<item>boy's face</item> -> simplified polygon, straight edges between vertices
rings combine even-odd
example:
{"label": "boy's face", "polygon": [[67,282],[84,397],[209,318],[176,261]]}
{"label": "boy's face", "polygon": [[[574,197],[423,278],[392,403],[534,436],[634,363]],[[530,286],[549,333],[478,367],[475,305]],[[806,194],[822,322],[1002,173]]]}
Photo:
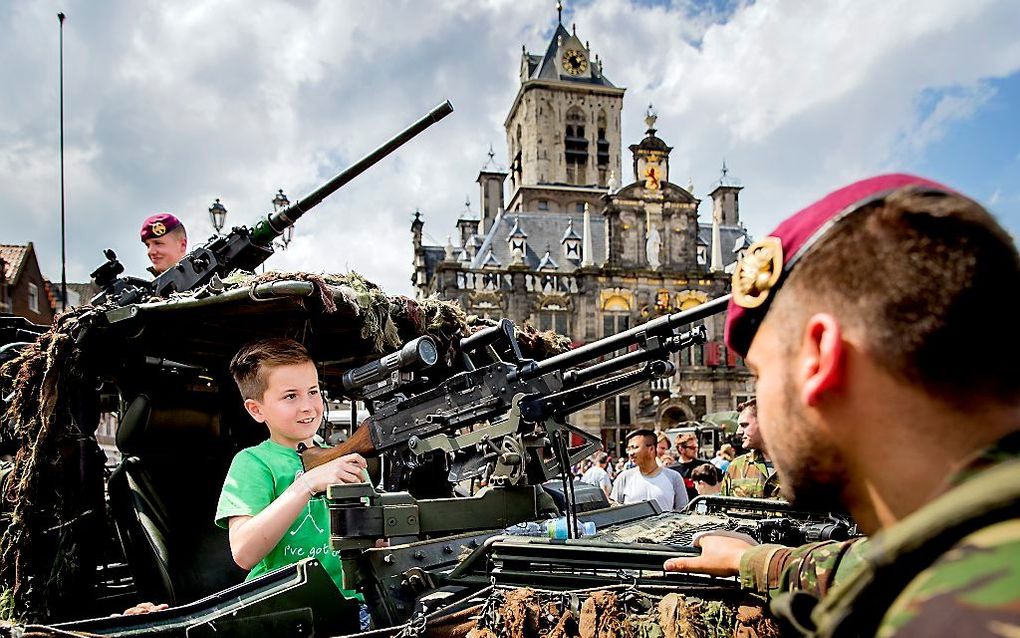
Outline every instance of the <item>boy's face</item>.
{"label": "boy's face", "polygon": [[299,364],[276,366],[269,370],[265,391],[261,401],[250,399],[245,400],[245,408],[256,421],[266,424],[270,431],[270,439],[284,447],[295,448],[300,441],[308,444],[320,425],[323,413],[323,403],[319,388],[317,371],[312,361]]}

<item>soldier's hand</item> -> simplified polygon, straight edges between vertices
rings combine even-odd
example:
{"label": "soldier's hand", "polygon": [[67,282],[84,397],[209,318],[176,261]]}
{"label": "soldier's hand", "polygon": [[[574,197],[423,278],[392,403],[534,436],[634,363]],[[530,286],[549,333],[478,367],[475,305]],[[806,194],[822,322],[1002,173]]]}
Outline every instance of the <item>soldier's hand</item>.
{"label": "soldier's hand", "polygon": [[363,472],[367,465],[365,459],[357,453],[353,453],[340,457],[306,472],[302,477],[310,489],[317,493],[324,491],[328,485],[340,483],[356,483],[363,482]]}
{"label": "soldier's hand", "polygon": [[664,570],[669,571],[700,573],[715,576],[737,576],[739,572],[741,558],[745,552],[757,543],[751,537],[741,534],[731,534],[707,532],[696,536],[694,540],[694,546],[702,548],[701,556],[679,557],[667,560],[664,564]]}

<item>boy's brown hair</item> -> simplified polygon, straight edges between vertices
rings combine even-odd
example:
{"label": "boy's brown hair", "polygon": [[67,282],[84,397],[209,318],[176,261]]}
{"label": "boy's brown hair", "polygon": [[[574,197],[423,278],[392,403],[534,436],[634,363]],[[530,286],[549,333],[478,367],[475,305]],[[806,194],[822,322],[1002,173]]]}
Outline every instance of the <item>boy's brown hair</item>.
{"label": "boy's brown hair", "polygon": [[230,363],[229,370],[235,381],[243,398],[261,401],[266,389],[269,372],[275,367],[313,362],[313,360],[303,345],[293,339],[275,337],[257,340],[246,344],[235,354]]}

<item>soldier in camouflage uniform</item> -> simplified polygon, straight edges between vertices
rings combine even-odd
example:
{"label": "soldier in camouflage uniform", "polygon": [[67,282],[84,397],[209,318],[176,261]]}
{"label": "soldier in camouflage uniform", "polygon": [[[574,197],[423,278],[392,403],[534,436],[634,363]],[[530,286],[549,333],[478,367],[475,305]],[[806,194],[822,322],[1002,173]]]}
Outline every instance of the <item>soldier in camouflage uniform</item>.
{"label": "soldier in camouflage uniform", "polygon": [[742,447],[751,451],[734,459],[730,464],[724,477],[720,495],[725,496],[756,498],[779,498],[778,477],[764,447],[757,420],[757,403],[752,399],[738,405],[739,416],[737,433],[742,437]]}
{"label": "soldier in camouflage uniform", "polygon": [[1013,240],[980,205],[937,183],[907,175],[888,175],[865,180],[836,191],[783,222],[771,236],[749,248],[734,277],[734,295],[727,318],[727,342],[755,372],[763,437],[782,477],[783,495],[801,508],[847,509],[871,538],[787,548],[772,545],[754,546],[735,538],[709,536],[699,539],[702,556],[669,560],[666,569],[739,576],[744,587],[771,594],[773,611],[803,636],[1020,636],[1020,378],[1015,369],[1020,343],[1014,317],[1002,309],[1002,299],[1020,284],[1020,260]]}

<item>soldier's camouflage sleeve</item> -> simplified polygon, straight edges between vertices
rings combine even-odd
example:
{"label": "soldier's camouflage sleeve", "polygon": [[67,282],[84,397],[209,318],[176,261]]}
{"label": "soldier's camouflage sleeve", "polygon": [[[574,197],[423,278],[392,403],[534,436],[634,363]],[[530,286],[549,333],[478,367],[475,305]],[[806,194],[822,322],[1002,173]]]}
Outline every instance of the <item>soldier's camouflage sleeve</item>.
{"label": "soldier's camouflage sleeve", "polygon": [[777,498],[779,494],[778,476],[774,475],[770,476],[763,457],[757,451],[736,457],[730,464],[725,475],[720,493],[721,496],[730,496],[750,498]]}
{"label": "soldier's camouflage sleeve", "polygon": [[919,636],[1011,637],[1020,635],[1020,519],[1014,519],[985,528],[967,537],[911,582],[886,613],[877,633],[880,638],[905,638]]}
{"label": "soldier's camouflage sleeve", "polygon": [[740,580],[744,588],[771,596],[780,592],[796,590],[807,591],[821,598],[834,585],[844,580],[860,563],[867,544],[867,538],[857,538],[847,541],[826,541],[811,543],[796,547],[769,544],[756,546],[745,553],[741,561]]}

